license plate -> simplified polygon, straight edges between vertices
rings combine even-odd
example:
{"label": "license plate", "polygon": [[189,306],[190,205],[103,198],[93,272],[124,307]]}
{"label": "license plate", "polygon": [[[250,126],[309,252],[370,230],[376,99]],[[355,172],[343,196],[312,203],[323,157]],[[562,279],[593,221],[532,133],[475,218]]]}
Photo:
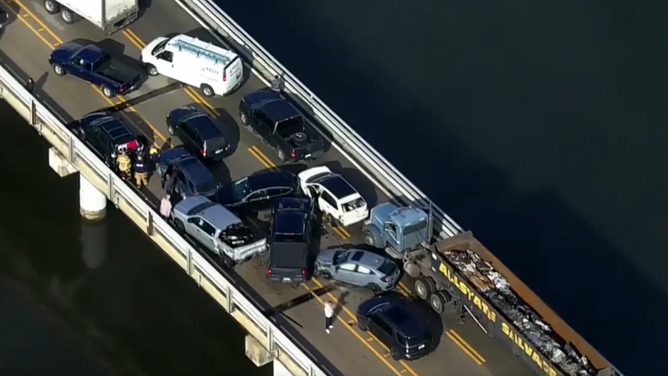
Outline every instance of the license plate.
{"label": "license plate", "polygon": [[425,345],[423,344],[421,345],[419,345],[418,350],[421,350],[425,348]]}
{"label": "license plate", "polygon": [[313,155],[311,154],[307,154],[303,157],[305,158],[309,158]]}
{"label": "license plate", "polygon": [[291,278],[283,278],[284,283],[285,282],[287,282],[291,281]]}
{"label": "license plate", "polygon": [[218,150],[214,152],[216,153],[214,154],[218,154],[224,151],[222,150]]}

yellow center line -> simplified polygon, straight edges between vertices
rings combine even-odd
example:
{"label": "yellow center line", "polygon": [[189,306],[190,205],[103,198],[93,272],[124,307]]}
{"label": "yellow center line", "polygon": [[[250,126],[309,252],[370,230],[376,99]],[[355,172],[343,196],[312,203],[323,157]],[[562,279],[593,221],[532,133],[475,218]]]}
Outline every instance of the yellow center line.
{"label": "yellow center line", "polygon": [[[485,360],[453,330],[449,330],[446,335],[479,365],[481,365]],[[357,333],[348,325],[344,325],[380,359],[391,369],[399,375],[409,372],[414,376],[419,376],[416,372],[409,367],[404,360],[398,362],[406,369],[399,371],[391,365]],[[190,86],[183,88],[187,95],[197,103],[203,106],[213,115],[220,116],[218,112],[208,101],[203,98]],[[277,169],[277,167],[258,147],[254,145],[248,148],[248,152],[264,166],[268,169]],[[131,29],[125,29],[123,33],[129,41],[133,44],[141,51],[146,45]],[[337,226],[332,228],[336,234],[344,240],[350,238],[351,234],[344,228]],[[342,310],[350,317],[349,323],[357,323],[356,316],[347,308],[342,306]],[[407,296],[412,293],[401,281],[398,286],[402,293]],[[307,285],[302,284],[322,305],[324,303],[321,298],[312,292]],[[314,277],[313,282],[322,289],[323,285]],[[333,294],[327,293],[328,297],[334,301],[337,301]],[[376,340],[386,351],[390,350],[381,342]],[[338,320],[345,324],[343,318],[337,317]]]}
{"label": "yellow center line", "polygon": [[[24,12],[20,17],[16,17],[48,46],[51,50],[55,49],[57,45],[63,44],[63,40],[60,38],[25,6],[20,0],[11,0],[18,6],[20,10]],[[131,106],[127,108],[133,112],[153,131],[154,135],[161,139],[163,142],[167,139]],[[90,84],[93,89],[112,106],[116,106],[118,104],[113,102],[110,98],[106,97],[97,86]],[[51,43],[41,34],[45,32],[54,39],[57,43]],[[29,18],[34,21],[40,26],[39,29],[32,26],[25,20]],[[15,15],[20,16],[19,12],[11,7],[8,7]],[[127,101],[122,96],[118,96],[117,99],[123,103]],[[132,123],[133,122],[126,114],[122,113],[125,118]],[[140,129],[139,130],[147,136],[151,136]]]}

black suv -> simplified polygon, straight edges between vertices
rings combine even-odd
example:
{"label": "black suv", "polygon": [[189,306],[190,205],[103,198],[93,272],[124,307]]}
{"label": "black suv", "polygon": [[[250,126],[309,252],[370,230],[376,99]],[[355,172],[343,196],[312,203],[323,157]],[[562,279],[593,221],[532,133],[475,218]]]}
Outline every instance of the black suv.
{"label": "black suv", "polygon": [[363,331],[369,331],[388,348],[393,359],[398,360],[402,359],[415,360],[428,354],[432,349],[433,343],[432,336],[423,320],[419,316],[419,309],[415,302],[395,292],[387,292],[365,301],[358,306],[357,317],[359,329]]}
{"label": "black suv", "polygon": [[116,154],[120,152],[132,153],[141,145],[137,137],[130,129],[120,117],[109,112],[94,112],[86,115],[79,120],[79,126],[77,130],[81,139],[92,147],[109,167],[115,170],[117,167],[115,161]]}
{"label": "black suv", "polygon": [[167,117],[167,121],[168,131],[170,135],[176,135],[182,142],[185,148],[195,155],[197,155],[206,160],[218,161],[223,159],[227,154],[230,149],[230,144],[225,138],[222,132],[208,115],[191,106],[176,108],[170,112]]}
{"label": "black suv", "polygon": [[312,273],[311,248],[312,230],[318,226],[313,226],[314,219],[313,206],[309,199],[301,198],[282,198],[275,201],[271,217],[270,232],[268,239],[267,277],[270,281],[292,284],[306,282]]}

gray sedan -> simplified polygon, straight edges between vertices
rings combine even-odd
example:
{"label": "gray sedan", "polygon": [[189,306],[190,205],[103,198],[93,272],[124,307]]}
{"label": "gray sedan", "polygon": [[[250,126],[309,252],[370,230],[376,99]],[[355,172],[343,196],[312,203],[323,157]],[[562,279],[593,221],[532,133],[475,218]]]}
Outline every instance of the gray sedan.
{"label": "gray sedan", "polygon": [[331,279],[349,284],[368,288],[376,293],[393,289],[396,285],[400,277],[401,271],[393,261],[380,255],[371,252],[355,249],[332,248],[322,251],[317,257],[315,265],[315,275],[327,279]]}

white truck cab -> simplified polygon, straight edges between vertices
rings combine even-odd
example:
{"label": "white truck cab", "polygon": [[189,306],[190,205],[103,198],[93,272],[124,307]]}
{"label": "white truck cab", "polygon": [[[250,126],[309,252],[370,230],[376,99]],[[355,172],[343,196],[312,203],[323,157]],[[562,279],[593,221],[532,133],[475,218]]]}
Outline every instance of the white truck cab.
{"label": "white truck cab", "polygon": [[204,96],[209,97],[216,95],[226,95],[233,91],[241,84],[243,77],[243,63],[241,59],[236,53],[203,41],[196,38],[181,34],[171,38],[160,37],[147,44],[141,53],[141,60],[146,65],[149,75],[154,76],[160,74],[194,87],[199,88]]}
{"label": "white truck cab", "polygon": [[341,226],[346,227],[364,221],[369,215],[369,211],[367,203],[355,188],[346,180],[341,175],[334,173],[326,166],[317,166],[306,170],[298,174],[302,190],[304,194],[313,199],[322,213],[331,220],[335,221]]}

